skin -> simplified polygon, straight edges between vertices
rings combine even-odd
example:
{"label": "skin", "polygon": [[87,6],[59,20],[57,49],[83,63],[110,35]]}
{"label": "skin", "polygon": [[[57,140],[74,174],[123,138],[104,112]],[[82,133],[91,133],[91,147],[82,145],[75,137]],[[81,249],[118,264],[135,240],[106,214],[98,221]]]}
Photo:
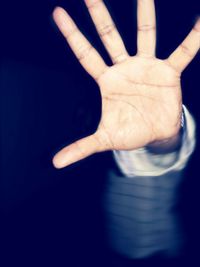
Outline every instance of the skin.
{"label": "skin", "polygon": [[181,82],[181,74],[197,53],[200,47],[200,19],[198,19],[195,25],[186,38],[176,50],[165,60],[158,59],[155,54],[156,46],[156,28],[155,7],[154,0],[138,0],[137,11],[138,25],[137,48],[137,53],[134,57],[129,55],[111,17],[103,1],[99,0],[84,0],[101,39],[111,58],[113,63],[111,67],[106,65],[103,59],[95,49],[81,33],[70,16],[64,9],[57,7],[53,13],[54,20],[81,64],[85,69],[95,80],[99,87],[102,98],[102,115],[96,133],[77,141],[70,145],[64,148],[54,156],[53,163],[56,168],[62,168],[89,156],[94,153],[110,150],[132,150],[146,146],[150,147],[153,150],[158,148],[162,151],[168,151],[175,148],[180,140],[179,135],[181,124],[182,105]]}

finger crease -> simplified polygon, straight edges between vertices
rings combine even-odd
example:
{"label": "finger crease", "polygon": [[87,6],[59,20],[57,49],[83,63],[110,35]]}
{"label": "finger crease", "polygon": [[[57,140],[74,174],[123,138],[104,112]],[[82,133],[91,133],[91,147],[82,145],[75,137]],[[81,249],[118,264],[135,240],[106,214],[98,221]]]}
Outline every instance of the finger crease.
{"label": "finger crease", "polygon": [[150,31],[155,30],[155,26],[149,25],[140,25],[142,26],[138,27],[138,31]]}
{"label": "finger crease", "polygon": [[113,58],[113,63],[115,64],[126,60],[127,59],[127,55],[123,53],[122,53],[114,57]]}
{"label": "finger crease", "polygon": [[102,37],[111,33],[115,30],[116,26],[114,24],[110,24],[110,25],[103,26],[103,27],[99,29],[99,35]]}
{"label": "finger crease", "polygon": [[[111,144],[111,148],[114,149],[114,147],[115,147],[113,142],[109,135],[108,130],[107,132],[106,128],[102,122],[102,126],[105,132],[105,136],[107,140],[104,141],[108,141],[108,145],[107,143],[108,146]],[[110,144],[109,143],[110,141]]]}
{"label": "finger crease", "polygon": [[165,63],[175,71],[178,75],[179,77],[180,75],[180,70],[176,67],[168,60],[166,60]]}
{"label": "finger crease", "polygon": [[69,32],[66,36],[66,39],[68,39],[74,35],[74,34],[78,32],[78,28],[75,28]]}
{"label": "finger crease", "polygon": [[97,148],[101,149],[102,145],[102,144],[99,140],[97,136],[94,134],[93,137],[95,141],[97,144],[97,146],[100,146]]}
{"label": "finger crease", "polygon": [[80,61],[84,59],[88,56],[90,52],[93,48],[92,46],[88,46],[88,47],[81,48],[79,51],[79,55],[78,58]]}
{"label": "finger crease", "polygon": [[183,45],[180,45],[181,48],[184,54],[188,55],[189,57],[193,57],[193,55],[188,47],[182,44]]}
{"label": "finger crease", "polygon": [[73,143],[77,146],[78,150],[83,158],[84,156],[85,158],[85,153],[84,152],[81,148],[81,147],[78,142]]}
{"label": "finger crease", "polygon": [[154,56],[150,54],[143,52],[139,50],[138,49],[137,55],[141,57],[148,58],[154,58]]}
{"label": "finger crease", "polygon": [[102,1],[102,0],[98,0],[93,3],[88,5],[87,6],[88,9],[93,9],[91,8],[97,7],[95,6],[103,2]]}

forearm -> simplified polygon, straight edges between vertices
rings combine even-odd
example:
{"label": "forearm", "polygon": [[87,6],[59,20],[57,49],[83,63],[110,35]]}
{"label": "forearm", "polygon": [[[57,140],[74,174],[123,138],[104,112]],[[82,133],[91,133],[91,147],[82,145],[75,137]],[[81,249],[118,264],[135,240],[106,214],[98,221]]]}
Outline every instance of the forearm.
{"label": "forearm", "polygon": [[[193,118],[185,108],[186,113],[185,126],[181,135],[168,143],[166,147],[162,147],[162,153],[155,153],[155,147],[153,147],[153,153],[146,147],[138,149],[134,151],[114,151],[114,156],[118,165],[121,170],[121,175],[113,170],[110,171],[106,188],[104,201],[108,230],[110,237],[110,242],[113,249],[120,253],[132,258],[140,258],[149,256],[160,251],[164,251],[169,255],[177,254],[183,243],[181,227],[180,228],[178,215],[173,211],[178,195],[177,189],[182,179],[184,169],[195,147],[195,124]],[[158,144],[159,149],[161,148]]]}

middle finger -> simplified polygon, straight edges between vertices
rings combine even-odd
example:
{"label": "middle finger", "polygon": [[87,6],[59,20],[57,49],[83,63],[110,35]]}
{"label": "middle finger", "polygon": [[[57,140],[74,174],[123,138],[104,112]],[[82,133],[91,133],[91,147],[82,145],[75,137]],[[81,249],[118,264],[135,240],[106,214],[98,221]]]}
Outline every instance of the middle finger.
{"label": "middle finger", "polygon": [[116,28],[116,27],[103,1],[101,0],[85,0],[88,9],[94,23],[101,39],[104,45],[112,59],[113,63],[118,63],[123,61],[127,59],[129,55],[128,54],[125,47],[120,35]]}

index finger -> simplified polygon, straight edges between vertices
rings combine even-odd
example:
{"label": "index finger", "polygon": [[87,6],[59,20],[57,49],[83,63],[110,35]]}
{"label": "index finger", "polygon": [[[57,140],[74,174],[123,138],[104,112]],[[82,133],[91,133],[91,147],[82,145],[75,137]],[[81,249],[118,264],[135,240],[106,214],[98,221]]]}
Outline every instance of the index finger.
{"label": "index finger", "polygon": [[76,25],[72,19],[65,10],[59,7],[58,7],[54,10],[53,15],[53,17],[58,27],[66,39],[71,48],[81,64],[85,69],[94,79],[98,79],[104,72],[107,67],[107,66],[104,61],[99,54],[80,31],[79,30]]}

